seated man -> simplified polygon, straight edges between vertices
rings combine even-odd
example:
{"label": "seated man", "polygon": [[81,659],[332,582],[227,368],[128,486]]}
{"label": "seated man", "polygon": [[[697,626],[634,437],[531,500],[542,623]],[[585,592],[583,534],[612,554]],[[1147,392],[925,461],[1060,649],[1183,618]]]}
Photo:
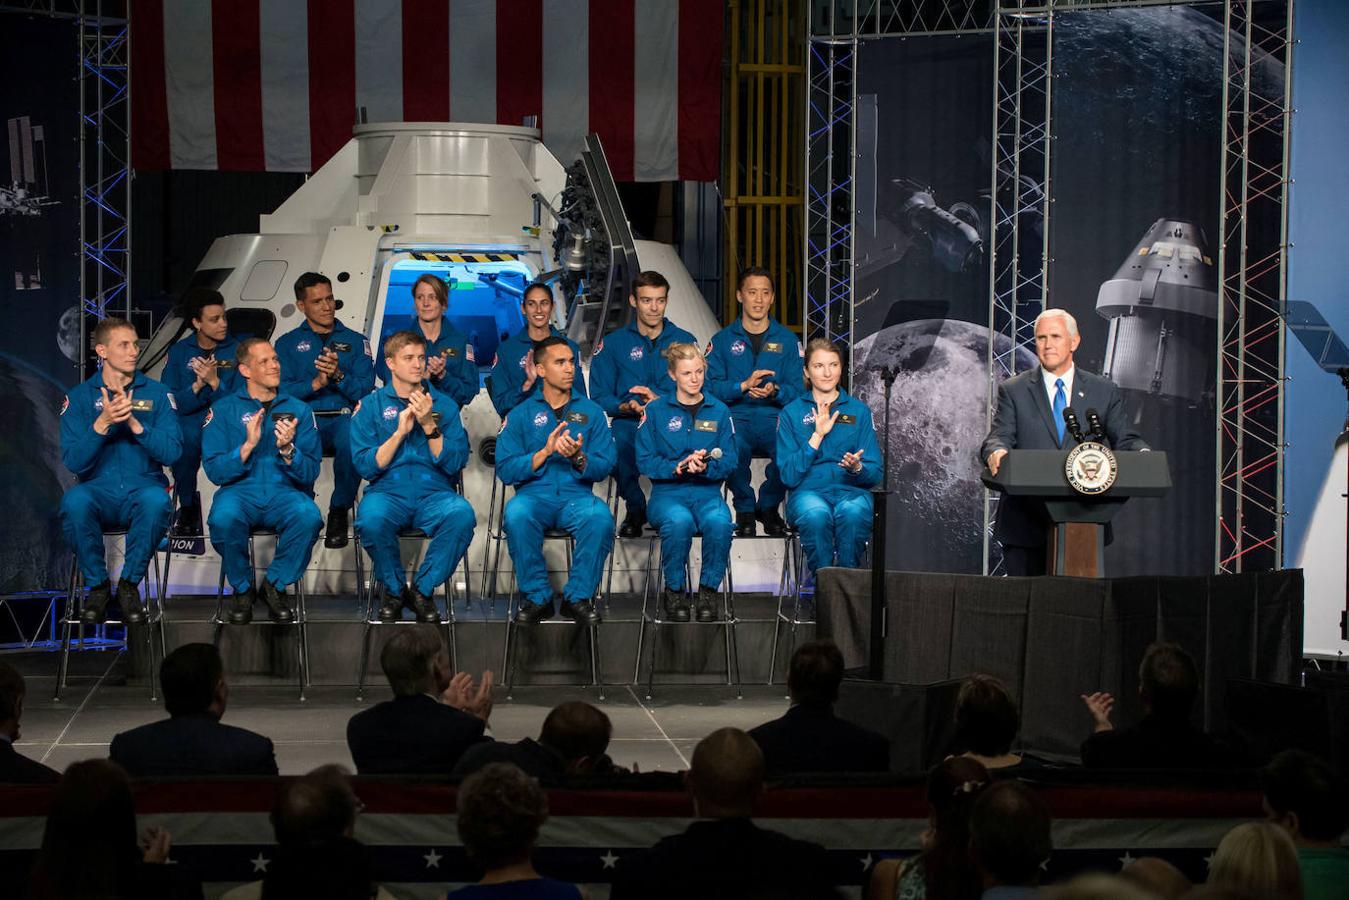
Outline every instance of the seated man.
{"label": "seated man", "polygon": [[92,338],[102,367],[91,377],[68,392],[61,413],[61,450],[63,463],[79,481],[63,495],[59,511],[64,535],[72,550],[89,592],[80,617],[85,624],[103,623],[111,592],[104,553],[103,527],[126,527],[124,561],[115,596],[127,624],[142,624],[146,618],[137,587],[145,577],[152,554],[165,535],[173,511],[163,467],[175,463],[181,452],[181,436],[173,396],[165,387],[137,370],[136,363],[140,352],[135,327],[121,318],[107,317],[96,326]]}
{"label": "seated man", "polygon": [[984,887],[983,900],[1020,900],[1035,897],[1042,866],[1052,854],[1051,818],[1047,805],[1032,789],[1020,781],[1008,780],[993,784],[979,795],[970,814],[970,854],[981,875]]}
{"label": "seated man", "polygon": [[618,535],[625,538],[640,537],[646,520],[646,499],[641,488],[636,457],[636,434],[645,406],[660,396],[668,396],[672,390],[665,356],[673,344],[695,344],[694,336],[665,319],[669,287],[668,281],[657,271],[644,271],[634,279],[628,303],[636,312],[628,326],[610,333],[596,345],[591,361],[590,395],[610,417],[616,452],[615,475],[617,489],[625,505],[625,518]]}
{"label": "seated man", "polygon": [[1349,851],[1341,843],[1341,838],[1349,824],[1349,789],[1344,778],[1325,762],[1303,751],[1289,750],[1278,754],[1263,770],[1264,807],[1270,818],[1285,829],[1295,845],[1302,878],[1305,900],[1329,900],[1342,896],[1349,879]]}
{"label": "seated man", "polygon": [[792,704],[785,715],[754,728],[749,733],[763,752],[766,775],[774,776],[796,773],[834,772],[889,772],[890,741],[882,735],[836,717],[833,711],[843,676],[843,658],[837,646],[829,639],[804,643],[793,653],[787,683]]}
{"label": "seated man", "polygon": [[325,546],[332,549],[347,546],[350,508],[354,502],[360,479],[352,461],[349,440],[350,416],[355,405],[375,387],[369,341],[336,319],[336,303],[329,278],[311,271],[300,276],[294,284],[296,304],[306,321],[276,340],[276,351],[281,363],[283,392],[307,403],[316,414],[323,451],[333,455],[333,485],[325,532]]}
{"label": "seated man", "polygon": [[347,743],[359,774],[449,775],[463,753],[474,744],[492,739],[483,735],[492,709],[492,672],[485,672],[476,689],[466,672],[451,676],[448,657],[438,629],[424,624],[394,629],[397,633],[384,646],[379,661],[395,697],[352,716],[347,725]]}
{"label": "seated man", "polygon": [[[480,391],[480,381],[473,343],[453,325],[445,314],[448,307],[448,291],[445,281],[437,275],[428,273],[420,276],[413,284],[414,318],[409,329],[424,338],[426,345],[426,376],[437,390],[450,396],[461,409],[468,406]],[[375,360],[375,373],[383,385],[389,384],[390,374],[386,359],[381,356]]]}
{"label": "seated man", "polygon": [[555,780],[575,775],[583,775],[614,770],[606,751],[612,734],[612,726],[607,714],[590,704],[571,700],[552,709],[544,721],[538,739],[527,738],[513,743],[498,741],[480,743],[469,748],[462,756],[451,774],[457,778],[464,778],[491,763],[508,762],[514,764],[527,774],[542,779]]}
{"label": "seated man", "polygon": [[21,673],[7,662],[0,660],[0,784],[53,784],[59,781],[59,774],[48,766],[19,754],[14,746],[21,736],[20,726],[26,689],[25,681]]}
{"label": "seated man", "polygon": [[201,463],[201,443],[202,427],[211,402],[237,390],[236,353],[237,340],[228,332],[224,299],[217,290],[195,288],[188,291],[182,300],[182,317],[191,324],[193,331],[170,348],[163,372],[163,383],[173,393],[177,406],[182,442],[182,453],[172,467],[174,494],[180,510],[173,530],[177,535],[192,536],[202,535],[201,507],[197,489],[197,476]]}
{"label": "seated man", "polygon": [[[290,623],[294,617],[285,597],[287,586],[298,581],[306,568],[323,519],[311,493],[321,462],[321,448],[313,414],[302,401],[279,391],[281,371],[276,352],[264,338],[248,338],[237,349],[237,368],[244,388],[215,402],[205,421],[203,443],[204,467],[208,478],[220,488],[214,496],[208,520],[211,541],[234,595],[227,619],[232,624],[249,624],[253,607],[260,593],[274,623]],[[269,528],[277,532],[276,553],[256,592],[253,583],[254,573],[248,550],[250,528]]]}
{"label": "seated man", "polygon": [[580,368],[580,352],[578,346],[552,325],[554,302],[551,287],[542,283],[532,283],[525,288],[522,296],[521,307],[526,323],[524,328],[509,337],[498,346],[489,380],[490,398],[496,411],[504,419],[511,410],[538,390],[540,382],[534,351],[537,343],[551,336],[564,340],[572,351],[576,366],[575,379],[578,391],[583,397],[587,393],[585,380]]}
{"label": "seated man", "polygon": [[593,491],[593,484],[607,477],[614,465],[614,447],[607,419],[598,405],[573,390],[576,367],[573,346],[559,335],[536,343],[533,353],[543,390],[523,400],[503,422],[496,446],[497,474],[504,484],[515,486],[515,496],[504,506],[503,525],[519,589],[524,598],[517,613],[517,621],[530,626],[553,615],[553,596],[542,551],[544,530],[557,527],[567,530],[575,540],[575,552],[560,611],[582,624],[597,624],[601,618],[592,601],[599,584],[604,562],[613,545],[614,523],[610,510]]}
{"label": "seated man", "polygon": [[682,833],[664,838],[648,850],[624,856],[618,862],[611,899],[772,896],[782,898],[816,898],[830,895],[830,861],[823,847],[756,826],[751,819],[754,805],[763,788],[764,758],[758,746],[744,731],[724,727],[697,743],[686,779],[698,820]]}
{"label": "seated man", "polygon": [[1116,730],[1109,717],[1115,700],[1109,693],[1098,692],[1081,696],[1095,722],[1095,732],[1080,746],[1083,764],[1090,768],[1173,769],[1196,769],[1233,766],[1237,761],[1230,751],[1192,724],[1190,720],[1199,690],[1199,674],[1193,658],[1179,645],[1172,643],[1156,643],[1149,646],[1139,667],[1139,691],[1145,714],[1141,721],[1130,727]]}
{"label": "seated man", "polygon": [[265,776],[278,774],[272,741],[264,736],[219,722],[227,707],[229,691],[220,654],[211,643],[188,643],[173,650],[162,662],[159,675],[165,706],[170,718],[119,733],[112,740],[108,757],[135,777],[244,775]]}
{"label": "seated man", "polygon": [[[405,606],[423,623],[440,621],[432,596],[456,568],[472,540],[477,515],[467,500],[455,491],[454,478],[467,462],[469,447],[459,408],[449,396],[424,387],[426,342],[419,334],[404,330],[387,338],[384,355],[390,376],[387,382],[359,404],[351,424],[351,449],[358,473],[369,482],[357,514],[357,530],[385,592],[379,615],[382,621],[396,622]],[[430,537],[429,547],[412,586],[407,585],[400,557],[399,530],[411,527],[419,529]]]}

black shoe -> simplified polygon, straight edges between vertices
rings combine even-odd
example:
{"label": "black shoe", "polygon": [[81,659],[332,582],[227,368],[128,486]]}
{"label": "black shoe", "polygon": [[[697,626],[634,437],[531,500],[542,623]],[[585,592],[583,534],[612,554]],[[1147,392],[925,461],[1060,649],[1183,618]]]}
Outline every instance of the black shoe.
{"label": "black shoe", "polygon": [[736,512],[736,526],[734,534],[737,537],[755,537],[757,528],[755,514],[752,512]]}
{"label": "black shoe", "polygon": [[183,505],[179,510],[172,532],[175,537],[196,537],[203,534],[202,528],[201,509],[199,505]]}
{"label": "black shoe", "polygon": [[411,610],[414,614],[418,622],[436,624],[440,623],[440,616],[433,602],[427,597],[415,588],[408,587],[403,590],[402,599],[403,606]]}
{"label": "black shoe", "polygon": [[381,606],[378,615],[379,621],[383,623],[392,623],[400,620],[404,602],[401,596],[392,592],[386,587],[382,589],[383,595]]}
{"label": "black shoe", "polygon": [[101,624],[106,616],[106,610],[111,594],[111,585],[107,580],[100,584],[90,588],[79,616],[80,621],[86,625],[94,625]]}
{"label": "black shoe", "polygon": [[347,546],[349,539],[348,533],[349,527],[349,509],[345,507],[330,507],[328,514],[325,532],[324,547],[332,549],[338,549]]}
{"label": "black shoe", "polygon": [[233,625],[247,625],[251,623],[253,616],[253,606],[256,600],[256,592],[250,588],[242,593],[234,593],[232,600],[232,604],[226,616],[227,623]]}
{"label": "black shoe", "polygon": [[122,621],[128,625],[139,625],[144,623],[147,617],[145,610],[140,600],[138,585],[124,578],[119,578],[116,590],[116,600],[122,611]]}
{"label": "black shoe", "polygon": [[700,585],[695,605],[695,616],[697,621],[703,623],[717,622],[719,616],[717,607],[718,603],[718,589],[705,585]]}
{"label": "black shoe", "polygon": [[666,621],[678,623],[689,622],[691,617],[689,605],[686,601],[682,590],[666,588],[663,592],[663,599],[664,617]]}
{"label": "black shoe", "polygon": [[628,511],[618,533],[620,538],[641,538],[647,520],[645,510]]}
{"label": "black shoe", "polygon": [[279,589],[264,577],[259,586],[259,593],[263,601],[268,607],[271,620],[278,624],[289,624],[294,622],[294,614],[287,603],[284,589]]}
{"label": "black shoe", "polygon": [[758,511],[757,515],[758,520],[764,525],[765,535],[772,537],[783,537],[786,533],[786,524],[776,508]]}
{"label": "black shoe", "polygon": [[578,624],[590,626],[597,625],[602,621],[600,614],[591,601],[587,600],[578,601],[574,603],[564,600],[560,605],[561,614],[572,619]]}
{"label": "black shoe", "polygon": [[551,618],[554,613],[554,607],[551,600],[541,604],[537,604],[527,601],[521,602],[515,616],[516,625],[531,626]]}

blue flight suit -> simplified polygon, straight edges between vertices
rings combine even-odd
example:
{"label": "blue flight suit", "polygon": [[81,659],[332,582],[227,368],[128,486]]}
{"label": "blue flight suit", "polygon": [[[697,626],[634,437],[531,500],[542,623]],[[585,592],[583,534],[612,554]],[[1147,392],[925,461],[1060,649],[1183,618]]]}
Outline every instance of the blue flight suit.
{"label": "blue flight suit", "polygon": [[669,375],[666,351],[672,343],[697,343],[692,334],[664,319],[660,333],[655,340],[644,337],[635,318],[628,326],[610,333],[597,344],[590,365],[590,396],[610,417],[616,452],[615,478],[618,492],[625,502],[627,516],[646,511],[646,499],[641,488],[636,460],[636,438],[640,414],[620,414],[619,408],[622,403],[640,398],[627,389],[635,385],[644,386],[662,396],[673,396],[675,386]]}
{"label": "blue flight suit", "polygon": [[[245,383],[241,390],[219,399],[212,406],[203,429],[203,459],[206,476],[218,486],[207,519],[212,546],[220,554],[225,575],[236,595],[253,588],[253,571],[248,554],[249,528],[262,527],[277,531],[276,553],[265,576],[280,592],[300,580],[310,560],[312,550],[323,523],[322,514],[312,498],[322,459],[322,448],[313,411],[302,401],[281,391],[269,406],[251,396]],[[278,455],[274,435],[276,416],[287,414],[296,416],[295,454],[289,465]],[[262,424],[260,439],[246,461],[241,461],[240,450],[246,439],[248,420],[259,414],[269,416]]]}
{"label": "blue flight suit", "polygon": [[[660,533],[662,566],[666,587],[677,591],[685,588],[685,567],[694,533],[702,534],[702,556],[699,586],[719,588],[726,571],[734,526],[730,512],[721,493],[721,484],[738,466],[734,420],[728,407],[705,392],[703,404],[692,417],[673,397],[662,396],[647,405],[637,433],[637,460],[639,471],[653,482],[648,516]],[[722,449],[720,458],[707,457],[707,471],[701,474],[675,474],[676,466],[696,450]]]}
{"label": "blue flight suit", "polygon": [[[191,504],[197,489],[197,476],[201,463],[202,427],[209,408],[216,398],[226,396],[238,390],[242,383],[237,370],[237,339],[229,334],[211,350],[204,349],[198,344],[197,335],[194,331],[174,344],[169,351],[161,379],[166,387],[174,394],[182,439],[182,453],[171,468],[174,482],[174,493],[181,505]],[[197,377],[190,364],[197,358],[216,359],[219,389],[204,384],[198,393],[191,389]]]}
{"label": "blue flight suit", "polygon": [[496,474],[504,483],[515,487],[515,496],[505,505],[503,525],[521,593],[531,604],[551,603],[552,594],[542,550],[543,531],[557,526],[568,530],[576,542],[571,572],[564,588],[564,599],[573,603],[593,599],[599,585],[604,562],[613,545],[615,524],[611,512],[591,487],[611,474],[615,459],[614,445],[607,420],[601,407],[574,390],[562,417],[570,424],[566,432],[572,438],[582,436],[581,451],[587,459],[584,471],[577,472],[571,460],[554,453],[537,471],[532,469],[532,455],[543,447],[559,421],[539,391],[522,401],[504,420],[496,445]]}
{"label": "blue flight suit", "polygon": [[[758,354],[754,352],[752,338],[744,329],[742,317],[715,334],[708,346],[706,386],[711,393],[732,409],[739,449],[737,469],[727,480],[736,513],[777,509],[785,492],[780,473],[780,461],[776,459],[776,429],[778,412],[803,392],[803,356],[800,342],[794,333],[771,317]],[[754,371],[761,369],[773,370],[775,375],[764,379],[763,384],[776,383],[779,389],[769,398],[753,399],[739,387]],[[753,453],[769,456],[769,462],[756,505],[750,470]]]}
{"label": "blue flight suit", "polygon": [[468,437],[460,419],[460,409],[451,398],[432,388],[433,411],[438,414],[443,446],[439,458],[432,454],[429,440],[419,424],[415,424],[386,467],[380,468],[375,459],[379,447],[393,435],[407,401],[398,396],[392,385],[383,386],[362,400],[351,421],[351,444],[354,463],[361,476],[368,481],[356,517],[356,531],[372,559],[377,579],[396,595],[406,582],[400,558],[399,529],[418,528],[430,537],[428,550],[415,578],[414,587],[428,598],[447,580],[471,544],[477,516],[468,501],[454,490],[455,477],[467,462],[469,451]]}
{"label": "blue flight suit", "polygon": [[[296,328],[277,339],[274,346],[281,365],[281,391],[307,403],[315,413],[323,449],[334,457],[334,485],[329,507],[348,508],[353,504],[360,479],[351,458],[349,435],[350,415],[357,402],[374,389],[374,376],[369,341],[361,334],[336,320],[332,333],[316,334],[306,320]],[[312,381],[317,373],[314,363],[326,345],[337,353],[339,370],[345,376],[339,384],[330,383],[317,392],[312,391]]]}
{"label": "blue flight suit", "polygon": [[[777,435],[777,458],[784,482],[790,490],[786,510],[786,521],[798,530],[809,569],[814,570],[834,564],[835,554],[840,567],[857,567],[871,532],[873,497],[868,489],[881,481],[883,463],[870,410],[866,404],[842,390],[830,410],[840,415],[816,451],[808,442],[814,431],[816,406],[812,393],[806,393],[786,405],[780,414]],[[861,471],[854,475],[839,465],[843,454],[863,450]]]}
{"label": "blue flight suit", "polygon": [[181,451],[180,427],[171,392],[162,384],[137,371],[127,388],[131,395],[134,416],[144,430],[136,436],[127,423],[114,425],[102,436],[92,426],[104,407],[100,388],[106,386],[100,371],[68,392],[61,413],[61,451],[63,463],[80,481],[65,492],[60,505],[62,529],[88,587],[108,582],[102,528],[126,527],[124,562],[121,577],[137,583],[145,577],[151,555],[166,533],[173,509],[163,467],[175,463]]}
{"label": "blue flight suit", "polygon": [[[490,397],[495,410],[503,418],[527,397],[522,388],[525,379],[524,362],[526,355],[532,351],[534,342],[529,338],[527,326],[499,344],[491,373]],[[567,337],[568,346],[572,349],[576,366],[574,390],[584,397],[588,395],[582,368],[579,347]],[[530,394],[536,394],[541,390],[542,378],[536,378]],[[561,331],[551,328],[552,335],[566,337]]]}
{"label": "blue flight suit", "polygon": [[[441,375],[430,379],[436,389],[448,395],[462,410],[478,395],[480,388],[479,370],[475,359],[473,346],[464,334],[454,327],[447,317],[442,317],[439,337],[433,342],[427,339],[426,355],[428,359],[438,355],[444,359],[445,367]],[[386,359],[381,346],[375,354],[375,374],[382,385],[390,383],[390,375]],[[419,321],[413,323],[412,331],[425,337]],[[385,340],[392,335],[385,335]]]}

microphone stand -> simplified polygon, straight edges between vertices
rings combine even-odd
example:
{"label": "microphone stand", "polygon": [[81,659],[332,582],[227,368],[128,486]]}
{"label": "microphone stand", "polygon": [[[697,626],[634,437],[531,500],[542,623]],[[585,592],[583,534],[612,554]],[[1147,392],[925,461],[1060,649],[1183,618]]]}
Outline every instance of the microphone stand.
{"label": "microphone stand", "polygon": [[[1342,613],[1340,627],[1342,640],[1349,641],[1349,552],[1346,552],[1346,570],[1345,581],[1346,585],[1345,604],[1345,609]],[[1346,447],[1346,493],[1342,496],[1346,497],[1346,534],[1349,535],[1349,447]],[[1336,370],[1338,375],[1348,395],[1349,395],[1349,366]],[[1347,415],[1343,432],[1349,435],[1349,417]]]}
{"label": "microphone stand", "polygon": [[882,682],[884,675],[884,642],[886,630],[885,570],[887,511],[890,488],[890,472],[888,464],[890,443],[891,393],[899,368],[886,366],[880,372],[884,387],[884,404],[882,450],[882,466],[883,478],[880,488],[872,488],[873,510],[871,560],[871,593],[869,635],[869,679]]}

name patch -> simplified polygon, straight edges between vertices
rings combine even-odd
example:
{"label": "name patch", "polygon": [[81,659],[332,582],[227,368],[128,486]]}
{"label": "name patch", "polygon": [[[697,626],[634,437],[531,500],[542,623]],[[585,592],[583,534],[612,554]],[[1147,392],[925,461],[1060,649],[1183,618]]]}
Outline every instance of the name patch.
{"label": "name patch", "polygon": [[856,424],[856,416],[849,414],[844,414],[840,413],[837,422],[840,424]]}
{"label": "name patch", "polygon": [[131,409],[136,412],[151,412],[154,408],[154,401],[149,399],[133,398],[131,402]]}
{"label": "name patch", "polygon": [[351,349],[351,344],[347,342],[341,342],[333,341],[330,345],[333,350],[340,353],[343,352],[349,352]]}
{"label": "name patch", "polygon": [[778,353],[782,352],[782,344],[778,342],[768,342],[764,344],[764,351],[771,353]]}
{"label": "name patch", "polygon": [[718,429],[718,422],[715,420],[696,420],[694,424],[695,431],[715,433]]}
{"label": "name patch", "polygon": [[566,414],[565,418],[568,423],[577,424],[584,424],[588,423],[588,415],[578,411],[570,411]]}

